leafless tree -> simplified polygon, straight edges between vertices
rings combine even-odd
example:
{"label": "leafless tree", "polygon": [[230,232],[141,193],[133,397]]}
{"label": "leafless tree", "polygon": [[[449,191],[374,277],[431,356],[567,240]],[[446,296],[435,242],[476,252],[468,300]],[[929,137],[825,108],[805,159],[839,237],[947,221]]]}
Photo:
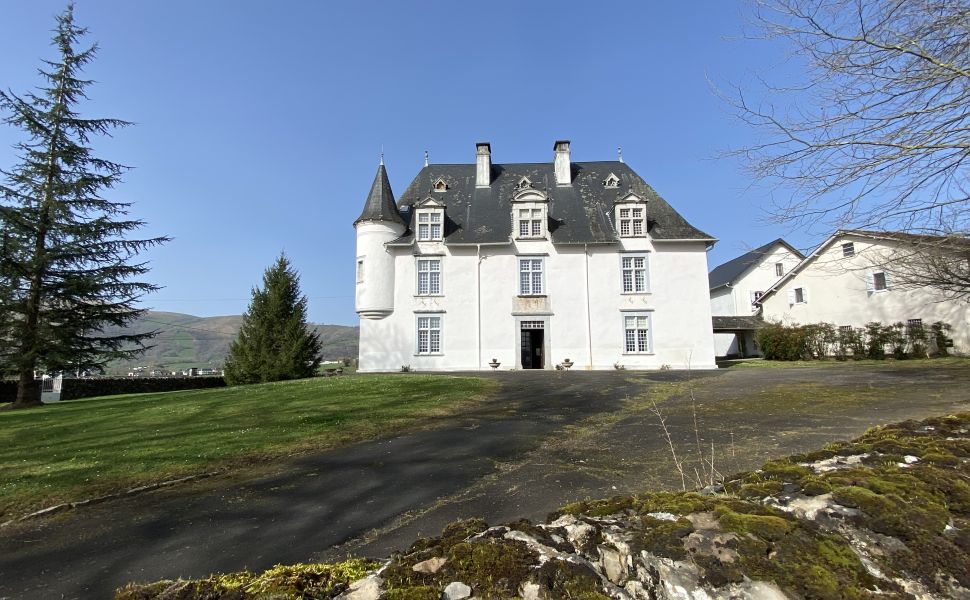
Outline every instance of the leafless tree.
{"label": "leafless tree", "polygon": [[968,177],[970,146],[970,0],[752,0],[756,36],[787,42],[792,50],[791,61],[808,63],[800,82],[781,84],[763,79],[757,89],[739,87],[725,95],[743,120],[756,127],[761,135],[754,145],[736,151],[758,179],[782,184],[791,194],[791,200],[781,201],[772,212],[777,221],[800,226],[820,225],[829,230],[846,227],[908,231],[949,236],[970,230],[970,183]]}
{"label": "leafless tree", "polygon": [[970,239],[964,236],[931,236],[894,233],[890,235],[897,241],[886,260],[893,273],[894,287],[902,289],[931,288],[938,292],[941,300],[961,299],[970,302]]}

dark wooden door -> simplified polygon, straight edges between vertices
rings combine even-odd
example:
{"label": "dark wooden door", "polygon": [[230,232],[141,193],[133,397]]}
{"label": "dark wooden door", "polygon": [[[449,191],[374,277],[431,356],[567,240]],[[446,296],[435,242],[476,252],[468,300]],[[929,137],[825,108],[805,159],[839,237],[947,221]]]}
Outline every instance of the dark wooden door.
{"label": "dark wooden door", "polygon": [[521,361],[523,369],[544,369],[544,364],[543,348],[544,342],[544,331],[540,329],[523,329],[521,332]]}

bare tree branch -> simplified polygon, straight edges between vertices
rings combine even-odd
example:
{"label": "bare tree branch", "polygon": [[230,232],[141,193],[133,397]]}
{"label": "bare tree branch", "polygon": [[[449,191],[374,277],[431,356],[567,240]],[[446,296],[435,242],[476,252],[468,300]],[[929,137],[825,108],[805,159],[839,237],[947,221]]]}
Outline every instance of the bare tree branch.
{"label": "bare tree branch", "polygon": [[[904,230],[919,233],[966,233],[970,228],[968,181],[970,150],[970,0],[753,0],[753,18],[759,37],[788,41],[794,59],[808,63],[803,81],[784,88],[763,80],[757,94],[738,88],[725,97],[740,118],[761,133],[756,143],[729,153],[744,160],[752,175],[792,190],[791,199],[775,206],[770,215],[775,221],[812,227]],[[752,103],[752,96],[766,99]]]}

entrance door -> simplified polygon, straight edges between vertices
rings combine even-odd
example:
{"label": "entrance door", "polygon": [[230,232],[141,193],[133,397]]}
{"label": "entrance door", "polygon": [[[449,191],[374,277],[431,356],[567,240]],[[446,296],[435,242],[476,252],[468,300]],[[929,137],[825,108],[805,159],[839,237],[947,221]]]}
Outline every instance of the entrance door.
{"label": "entrance door", "polygon": [[544,363],[543,348],[544,346],[544,329],[527,329],[524,323],[521,332],[521,363],[523,369],[544,369]]}

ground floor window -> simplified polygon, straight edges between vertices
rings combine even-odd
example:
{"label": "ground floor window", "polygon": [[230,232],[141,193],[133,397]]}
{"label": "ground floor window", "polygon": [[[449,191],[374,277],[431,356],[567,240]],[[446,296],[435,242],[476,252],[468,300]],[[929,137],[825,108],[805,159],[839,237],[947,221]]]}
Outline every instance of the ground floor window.
{"label": "ground floor window", "polygon": [[441,353],[441,340],[442,320],[442,316],[419,316],[417,319],[417,354],[437,354]]}
{"label": "ground floor window", "polygon": [[651,352],[650,340],[651,317],[650,313],[630,313],[623,316],[624,324],[624,349],[625,353],[646,353]]}

